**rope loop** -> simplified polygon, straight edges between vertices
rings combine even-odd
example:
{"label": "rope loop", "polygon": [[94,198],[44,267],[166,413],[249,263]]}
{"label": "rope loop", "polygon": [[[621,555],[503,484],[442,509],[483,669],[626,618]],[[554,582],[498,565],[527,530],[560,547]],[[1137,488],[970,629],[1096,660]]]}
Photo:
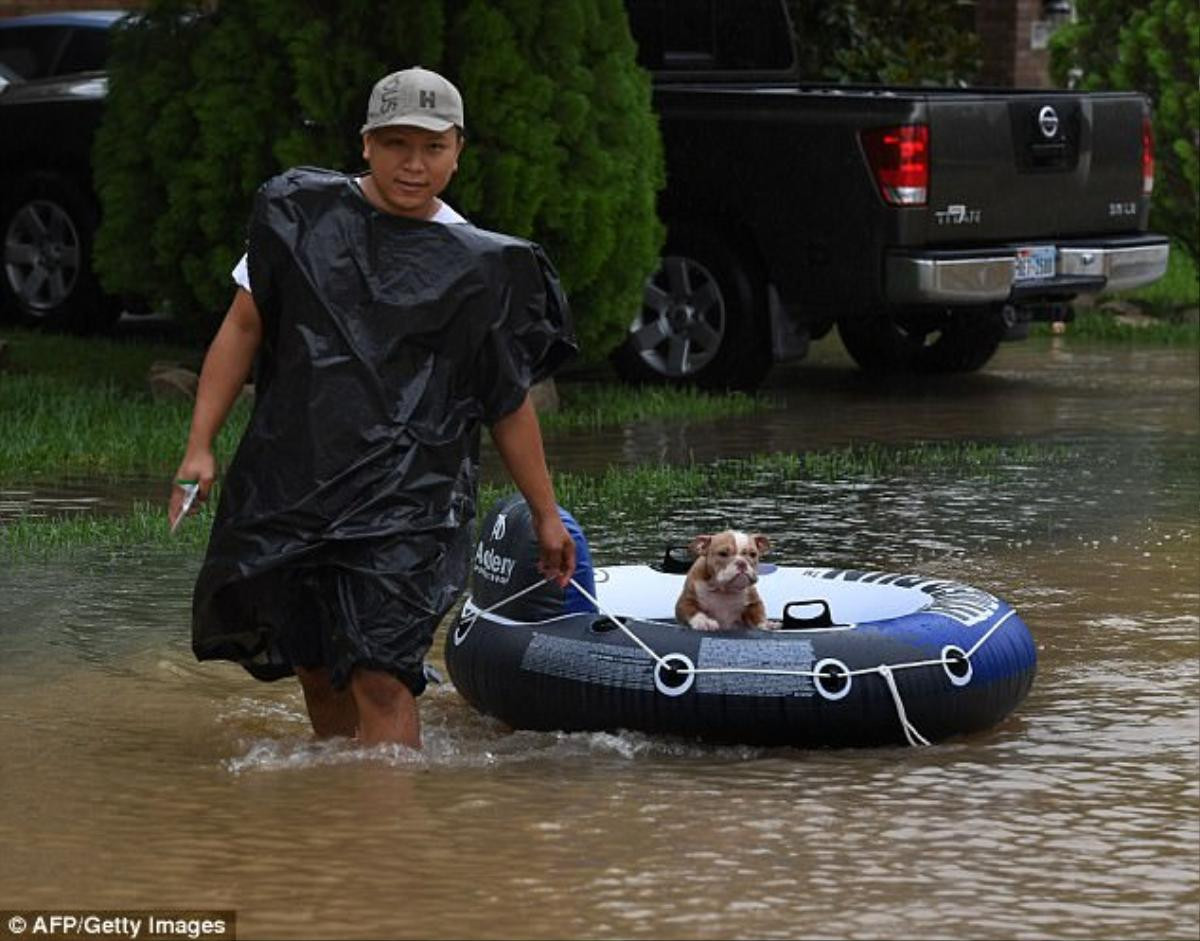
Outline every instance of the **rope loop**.
{"label": "rope loop", "polygon": [[882,663],[877,669],[885,681],[892,695],[901,727],[910,746],[925,745],[927,746],[931,744],[908,720],[905,708],[891,667]]}

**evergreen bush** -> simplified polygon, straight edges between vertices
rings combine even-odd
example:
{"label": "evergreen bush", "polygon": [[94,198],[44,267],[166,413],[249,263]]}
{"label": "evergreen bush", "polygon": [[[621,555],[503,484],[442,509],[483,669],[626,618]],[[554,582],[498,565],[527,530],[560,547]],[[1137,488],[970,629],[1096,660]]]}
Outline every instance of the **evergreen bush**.
{"label": "evergreen bush", "polygon": [[1077,0],[1077,21],[1058,30],[1051,41],[1051,69],[1057,83],[1066,84],[1074,78],[1082,89],[1116,88],[1141,90],[1152,99],[1156,167],[1151,219],[1152,227],[1170,236],[1196,261],[1198,257],[1198,227],[1200,223],[1200,48],[1200,9],[1193,0]]}
{"label": "evergreen bush", "polygon": [[362,0],[236,0],[206,14],[179,0],[151,0],[144,17],[119,31],[111,60],[109,100],[94,154],[103,218],[96,245],[96,265],[108,289],[168,300],[177,317],[201,336],[210,336],[231,296],[230,270],[243,249],[246,222],[257,185],[284,167],[306,164],[355,171],[363,166],[359,133],[372,83],[388,72],[417,64],[440,71],[460,86],[466,103],[467,146],[446,199],[478,225],[537,240],[547,248],[569,292],[585,357],[598,362],[622,339],[663,241],[654,201],[664,178],[657,124],[651,108],[649,76],[637,66],[622,0],[405,0],[384,5]]}

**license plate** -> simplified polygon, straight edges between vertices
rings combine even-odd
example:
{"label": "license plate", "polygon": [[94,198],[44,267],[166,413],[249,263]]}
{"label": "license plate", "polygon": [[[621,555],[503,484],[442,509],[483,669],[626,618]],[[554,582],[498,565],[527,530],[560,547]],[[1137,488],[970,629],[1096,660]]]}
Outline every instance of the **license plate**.
{"label": "license plate", "polygon": [[1037,246],[1018,249],[1015,258],[1015,280],[1019,282],[1052,279],[1056,273],[1056,246]]}

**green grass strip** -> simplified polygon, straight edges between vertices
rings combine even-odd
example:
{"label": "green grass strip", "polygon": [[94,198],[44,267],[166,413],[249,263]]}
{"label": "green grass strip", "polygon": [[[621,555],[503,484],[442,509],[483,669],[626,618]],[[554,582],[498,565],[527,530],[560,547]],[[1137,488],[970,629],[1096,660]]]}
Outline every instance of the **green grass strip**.
{"label": "green grass strip", "polygon": [[176,550],[193,555],[207,544],[214,513],[212,506],[206,506],[196,515],[185,520],[173,535],[168,529],[165,504],[137,503],[130,513],[122,515],[75,513],[60,517],[25,517],[0,525],[0,559],[16,560],[47,559],[126,550],[151,551]]}
{"label": "green grass strip", "polygon": [[763,395],[752,396],[741,393],[717,394],[694,389],[657,386],[636,387],[608,384],[574,384],[564,383],[559,385],[561,410],[540,416],[542,428],[548,431],[596,430],[605,427],[656,420],[685,421],[693,422],[748,415],[778,407],[778,403]]}
{"label": "green grass strip", "polygon": [[[0,481],[7,482],[59,478],[96,477],[107,478],[138,474],[169,475],[182,457],[191,415],[191,403],[182,401],[154,402],[148,397],[138,397],[112,381],[83,386],[56,375],[7,375],[0,376],[0,414],[3,418],[3,432],[0,436]],[[249,407],[243,403],[236,407],[217,442],[218,454],[232,455],[249,414]]]}
{"label": "green grass strip", "polygon": [[[900,447],[869,444],[803,455],[777,454],[683,466],[644,465],[631,468],[611,468],[599,474],[556,474],[554,479],[559,502],[585,521],[590,512],[608,512],[617,506],[626,517],[658,517],[667,508],[701,496],[724,500],[745,492],[748,479],[755,489],[776,490],[796,481],[834,482],[924,474],[930,477],[953,475],[991,477],[1020,472],[1031,466],[1066,462],[1072,453],[1064,447],[1033,444],[992,444],[968,442],[932,442]],[[165,505],[138,504],[130,514],[119,516],[80,514],[47,518],[24,518],[0,526],[0,559],[13,561],[54,558],[117,551],[178,551],[194,557],[206,543],[214,512],[211,501],[197,516],[186,519],[174,536],[168,532]],[[479,493],[479,516],[513,488],[486,484]]]}
{"label": "green grass strip", "polygon": [[148,396],[148,377],[151,364],[157,361],[177,362],[195,370],[199,369],[205,350],[178,344],[153,341],[135,337],[124,338],[82,337],[55,334],[12,327],[0,328],[0,339],[8,342],[2,366],[7,374],[2,381],[7,381],[14,375],[38,375],[66,380],[74,386],[113,386],[130,396],[143,397]]}
{"label": "green grass strip", "polygon": [[[1064,447],[1033,444],[992,444],[969,442],[933,442],[896,447],[872,443],[807,454],[781,453],[720,461],[702,465],[642,465],[629,468],[610,468],[599,474],[554,474],[554,485],[560,504],[567,507],[619,508],[626,516],[658,515],[664,507],[702,496],[725,499],[746,491],[772,490],[797,481],[829,483],[920,474],[991,477],[1037,465],[1066,462],[1071,453]],[[480,493],[481,513],[510,488],[501,488],[493,495],[486,486]]]}
{"label": "green grass strip", "polygon": [[[1114,313],[1100,309],[1077,309],[1075,320],[1069,323],[1063,336],[1066,340],[1079,339],[1138,344],[1174,346],[1200,346],[1200,323],[1163,319],[1137,324],[1119,321]],[[1031,326],[1030,336],[1052,336],[1050,324],[1038,323]]]}

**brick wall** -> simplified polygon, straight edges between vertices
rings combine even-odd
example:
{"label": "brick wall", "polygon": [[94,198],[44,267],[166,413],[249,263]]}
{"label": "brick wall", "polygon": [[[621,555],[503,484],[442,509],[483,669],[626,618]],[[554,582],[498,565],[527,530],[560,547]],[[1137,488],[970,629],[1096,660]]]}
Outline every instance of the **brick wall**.
{"label": "brick wall", "polygon": [[1012,67],[1015,57],[1017,12],[1016,5],[1012,0],[976,0],[976,29],[981,41],[982,64],[980,82],[986,85],[1011,85],[1013,73]]}
{"label": "brick wall", "polygon": [[1019,0],[1018,6],[1016,54],[1013,85],[1024,87],[1049,87],[1051,83],[1049,73],[1049,52],[1046,45],[1052,25],[1044,12],[1043,0]]}
{"label": "brick wall", "polygon": [[981,39],[983,63],[981,82],[988,85],[1045,88],[1052,85],[1049,73],[1049,54],[1045,44],[1054,25],[1043,0],[976,0],[976,30]]}

